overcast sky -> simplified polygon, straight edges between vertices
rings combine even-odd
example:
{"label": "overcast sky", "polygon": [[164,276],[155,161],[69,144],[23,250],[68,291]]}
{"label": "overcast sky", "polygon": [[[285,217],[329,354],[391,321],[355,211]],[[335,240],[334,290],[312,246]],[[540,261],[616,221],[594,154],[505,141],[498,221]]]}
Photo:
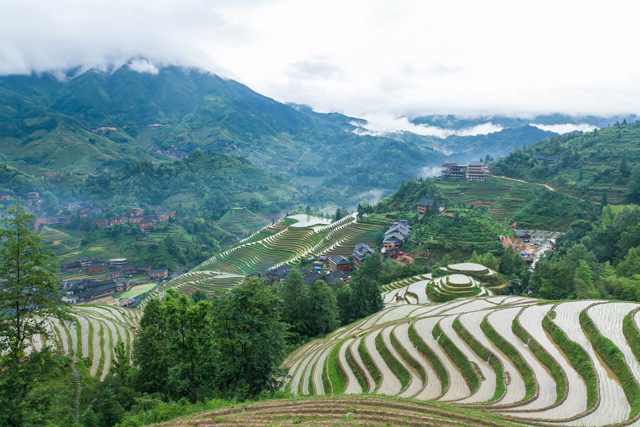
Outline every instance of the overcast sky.
{"label": "overcast sky", "polygon": [[640,39],[640,3],[636,0],[552,0],[401,0],[387,1],[365,0],[183,0],[179,1],[145,0],[0,0],[0,74],[63,69],[77,65],[92,66],[123,62],[134,56],[144,56],[158,64],[169,63],[201,67],[246,84],[256,91],[281,101],[307,104],[319,111],[336,111],[360,117],[393,115],[446,114],[525,114],[558,112],[588,114],[640,113],[640,60],[637,43]]}

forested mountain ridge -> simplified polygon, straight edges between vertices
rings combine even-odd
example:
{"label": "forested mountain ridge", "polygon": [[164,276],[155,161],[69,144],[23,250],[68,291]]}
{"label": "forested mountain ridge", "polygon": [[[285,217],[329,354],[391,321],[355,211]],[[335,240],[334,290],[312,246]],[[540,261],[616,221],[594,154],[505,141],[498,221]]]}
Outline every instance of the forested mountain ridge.
{"label": "forested mountain ridge", "polygon": [[597,201],[619,203],[627,201],[640,202],[640,167],[636,166],[640,163],[640,122],[623,123],[591,132],[567,134],[540,141],[527,149],[518,149],[492,165],[492,174],[520,178],[529,181],[549,183],[560,190],[581,198],[587,198]]}
{"label": "forested mountain ridge", "polygon": [[130,162],[111,173],[88,177],[80,191],[84,199],[100,204],[106,204],[115,198],[123,204],[175,208],[183,206],[198,210],[200,217],[216,220],[223,216],[229,209],[236,207],[246,208],[256,213],[269,213],[274,215],[290,208],[302,199],[301,193],[286,179],[276,176],[252,165],[244,158],[210,152],[205,154],[195,150],[189,157],[169,164],[154,165],[149,162]]}
{"label": "forested mountain ridge", "polygon": [[[157,74],[136,72],[126,65],[110,73],[91,69],[62,83],[50,75],[12,76],[0,77],[0,125],[0,143],[5,163],[37,175],[66,172],[85,175],[118,167],[121,160],[128,158],[158,162],[170,160],[169,156],[184,157],[196,149],[243,156],[258,166],[289,178],[299,178],[302,183],[317,186],[327,180],[340,188],[319,196],[323,199],[336,198],[342,204],[350,196],[375,187],[394,188],[402,181],[416,175],[424,165],[436,166],[446,157],[420,141],[400,142],[393,139],[354,134],[356,119],[339,114],[319,114],[307,107],[283,104],[259,94],[239,83],[199,70],[171,66],[159,69]],[[381,173],[377,170],[376,159],[390,156],[403,164],[403,168],[391,168]],[[365,169],[376,179],[351,180],[351,175]]]}

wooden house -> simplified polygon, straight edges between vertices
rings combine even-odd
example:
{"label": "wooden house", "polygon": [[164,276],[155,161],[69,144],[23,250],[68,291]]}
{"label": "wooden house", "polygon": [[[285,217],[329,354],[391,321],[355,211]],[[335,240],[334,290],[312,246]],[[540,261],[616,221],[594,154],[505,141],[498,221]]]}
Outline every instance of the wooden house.
{"label": "wooden house", "polygon": [[99,274],[104,272],[105,268],[105,267],[104,263],[100,262],[95,262],[97,263],[92,263],[87,269],[88,273],[93,274]]}
{"label": "wooden house", "polygon": [[360,243],[356,245],[353,253],[354,269],[358,269],[364,261],[365,256],[370,254],[374,254],[373,249],[364,243]]}
{"label": "wooden house", "polygon": [[351,270],[351,262],[346,258],[340,255],[336,255],[336,256],[329,258],[329,271],[332,272],[336,271],[340,271],[344,273],[349,273]]}
{"label": "wooden house", "polygon": [[155,270],[150,270],[148,274],[150,279],[160,279],[164,278],[168,276],[168,270],[166,269],[153,269]]}
{"label": "wooden house", "polygon": [[118,279],[123,277],[123,271],[119,269],[114,269],[116,270],[112,270],[108,271],[107,276],[110,279]]}

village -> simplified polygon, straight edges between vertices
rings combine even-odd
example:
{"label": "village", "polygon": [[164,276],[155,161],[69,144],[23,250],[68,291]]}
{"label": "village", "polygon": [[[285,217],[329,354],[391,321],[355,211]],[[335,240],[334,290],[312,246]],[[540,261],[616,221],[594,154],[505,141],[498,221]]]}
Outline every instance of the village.
{"label": "village", "polygon": [[[106,260],[82,255],[75,261],[61,266],[65,279],[61,288],[65,293],[65,301],[74,304],[90,302],[108,303],[114,305],[133,306],[157,285],[180,277],[184,271],[171,272],[165,268],[155,268],[150,265],[137,265],[127,262],[127,258],[114,258]],[[290,271],[297,267],[307,285],[319,280],[330,284],[339,279],[348,285],[351,280],[350,274],[359,268],[367,255],[377,253],[369,244],[361,242],[355,244],[349,258],[345,253],[326,256],[307,257],[298,261],[296,266],[285,264],[259,270],[247,276],[263,278],[269,285],[285,280]],[[86,202],[78,204],[66,204],[65,211],[76,210],[79,217],[84,218],[97,217],[94,224],[99,230],[122,224],[129,224],[146,233],[160,223],[175,217],[175,210],[163,210],[153,214],[145,214],[143,209],[135,208],[115,216],[102,217],[104,210],[101,206]],[[515,230],[514,236],[499,236],[504,247],[513,246],[525,262],[533,268],[541,255],[552,249],[557,233],[534,230]],[[414,259],[402,250],[405,243],[420,246],[427,242],[417,241],[410,237],[411,227],[407,220],[401,219],[390,224],[384,233],[379,251],[383,258],[392,260],[402,265],[414,263]],[[471,163],[464,165],[453,162],[444,162],[441,175],[448,178],[460,178],[470,181],[485,181],[490,175],[488,164],[483,162]],[[451,215],[444,203],[430,198],[422,198],[415,206],[415,212],[420,218],[427,214]],[[38,192],[29,192],[24,199],[29,210],[36,213],[42,211],[43,203]],[[69,224],[69,215],[47,216],[41,215],[36,222],[50,226]],[[11,195],[2,194],[0,200],[11,200]]]}
{"label": "village", "polygon": [[[76,212],[80,218],[97,217],[103,213],[104,208],[89,202],[75,203],[64,203],[57,215],[47,215],[42,213],[46,209],[46,204],[40,196],[40,193],[36,191],[26,193],[25,197],[20,197],[16,200],[23,201],[28,212],[36,214],[37,218],[35,226],[36,228],[42,225],[58,225],[69,224],[72,215],[59,215],[63,212]],[[144,233],[150,232],[152,228],[162,222],[175,217],[176,211],[172,209],[162,210],[153,214],[144,214],[144,210],[139,208],[135,208],[127,212],[119,215],[106,218],[96,218],[95,225],[99,228],[105,228],[113,225],[122,224],[131,224],[137,227]],[[4,200],[9,201],[15,200],[15,197],[10,194],[0,194],[0,201]]]}

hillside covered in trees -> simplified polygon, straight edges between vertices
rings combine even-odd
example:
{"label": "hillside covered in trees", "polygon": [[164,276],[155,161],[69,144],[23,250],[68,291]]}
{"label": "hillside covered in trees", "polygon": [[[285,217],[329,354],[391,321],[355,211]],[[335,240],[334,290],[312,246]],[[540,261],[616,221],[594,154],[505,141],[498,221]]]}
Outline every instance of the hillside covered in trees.
{"label": "hillside covered in trees", "polygon": [[516,150],[504,158],[497,161],[492,165],[492,173],[531,181],[548,183],[562,191],[580,198],[607,203],[640,202],[640,148],[637,143],[640,138],[640,121],[629,123],[623,121],[612,126],[585,133],[572,133],[540,141],[528,148]]}

